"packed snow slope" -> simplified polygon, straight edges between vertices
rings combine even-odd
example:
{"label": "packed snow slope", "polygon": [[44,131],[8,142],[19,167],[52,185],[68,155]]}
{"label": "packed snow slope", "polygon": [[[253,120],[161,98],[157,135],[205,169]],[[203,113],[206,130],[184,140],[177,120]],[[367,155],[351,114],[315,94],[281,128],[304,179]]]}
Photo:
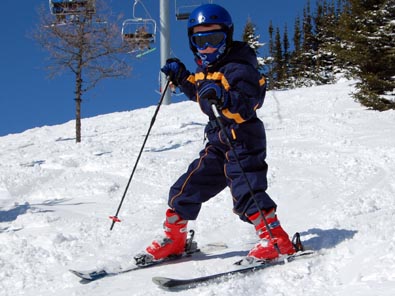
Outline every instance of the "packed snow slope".
{"label": "packed snow slope", "polygon": [[[131,264],[131,258],[162,232],[162,224],[167,204],[168,189],[203,147],[205,117],[193,101],[162,106],[143,153],[119,216],[122,221],[110,231],[111,220],[107,218],[115,213],[156,107],[105,115],[83,120],[82,143],[75,144],[73,121],[60,125],[37,128],[0,138],[0,295],[55,295],[59,296],[82,295],[106,296],[135,295],[171,295],[151,283],[151,276],[190,277],[233,269],[232,263],[247,253],[257,240],[253,226],[242,222],[232,212],[231,197],[227,189],[204,205],[198,220],[190,222],[200,246],[215,242],[225,242],[229,248],[209,256],[137,271],[103,279],[84,285],[68,269],[88,269],[105,266],[110,269]],[[268,92],[265,104],[259,113],[267,128],[270,195],[278,202],[278,216],[290,235],[299,230],[306,245],[318,252],[315,256],[247,275],[231,277],[216,285],[204,285],[195,289],[176,293],[180,295],[219,295],[350,296],[395,295],[395,111],[381,113],[364,109],[350,97],[354,81],[341,81],[334,85]]]}

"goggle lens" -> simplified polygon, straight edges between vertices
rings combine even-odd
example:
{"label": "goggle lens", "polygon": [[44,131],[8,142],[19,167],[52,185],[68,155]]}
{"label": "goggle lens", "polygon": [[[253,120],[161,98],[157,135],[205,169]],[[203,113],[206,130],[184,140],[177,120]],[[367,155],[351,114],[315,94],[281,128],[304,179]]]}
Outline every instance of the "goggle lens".
{"label": "goggle lens", "polygon": [[210,31],[208,32],[200,32],[196,33],[191,36],[191,42],[197,49],[202,50],[206,49],[209,46],[215,48],[219,48],[224,42],[227,36],[225,32],[221,31]]}

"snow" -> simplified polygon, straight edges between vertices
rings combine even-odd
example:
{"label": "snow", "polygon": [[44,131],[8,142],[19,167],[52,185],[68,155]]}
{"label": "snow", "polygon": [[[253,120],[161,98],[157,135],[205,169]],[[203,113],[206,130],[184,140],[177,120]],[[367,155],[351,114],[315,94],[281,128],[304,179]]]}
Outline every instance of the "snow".
{"label": "snow", "polygon": [[[203,145],[203,131],[206,119],[194,102],[182,102],[166,106],[162,106],[138,166],[119,216],[122,221],[110,231],[111,220],[107,217],[115,214],[156,106],[133,111],[109,114],[83,120],[82,143],[74,143],[74,121],[56,126],[47,126],[0,138],[0,295],[96,295],[168,295],[151,282],[151,276],[191,277],[231,269],[232,263],[245,254],[257,241],[253,226],[242,222],[232,212],[231,198],[227,189],[205,204],[197,221],[190,222],[200,245],[215,242],[225,242],[229,248],[209,258],[155,267],[104,279],[84,285],[69,270],[106,266],[110,269],[131,264],[131,258],[160,234],[167,203],[168,188],[198,154]],[[268,92],[265,104],[258,114],[267,127],[270,194],[279,205],[278,214],[283,226],[291,234],[299,230],[306,245],[317,251],[317,255],[245,276],[236,276],[217,285],[204,285],[192,290],[175,293],[182,295],[285,295],[305,296],[395,295],[395,160],[395,111],[379,112],[366,110],[350,98],[355,82],[343,80],[334,85]]]}

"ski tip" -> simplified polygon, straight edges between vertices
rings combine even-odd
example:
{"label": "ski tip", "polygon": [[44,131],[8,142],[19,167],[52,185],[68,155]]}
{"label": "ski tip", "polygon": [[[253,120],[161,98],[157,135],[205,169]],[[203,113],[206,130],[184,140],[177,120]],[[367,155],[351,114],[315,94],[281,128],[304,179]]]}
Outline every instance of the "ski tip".
{"label": "ski tip", "polygon": [[154,283],[162,288],[168,289],[169,288],[170,288],[169,282],[170,284],[171,280],[170,278],[162,277],[153,277],[152,280]]}
{"label": "ski tip", "polygon": [[70,272],[79,277],[81,277],[83,273],[76,270],[69,269],[69,273]]}
{"label": "ski tip", "polygon": [[75,270],[69,269],[70,272],[75,275],[82,280],[89,281],[93,280],[92,279],[89,275],[89,274],[81,272]]}
{"label": "ski tip", "polygon": [[105,270],[89,272],[83,272],[70,269],[69,270],[69,271],[81,279],[88,282],[89,281],[93,281],[99,279],[108,275],[108,274]]}

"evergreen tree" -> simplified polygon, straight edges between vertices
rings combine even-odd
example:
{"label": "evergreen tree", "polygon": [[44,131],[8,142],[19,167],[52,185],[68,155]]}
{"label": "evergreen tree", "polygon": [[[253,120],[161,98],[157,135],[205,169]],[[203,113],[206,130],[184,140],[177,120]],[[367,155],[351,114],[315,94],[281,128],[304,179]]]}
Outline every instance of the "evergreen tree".
{"label": "evergreen tree", "polygon": [[295,87],[299,86],[299,82],[302,75],[303,70],[302,65],[302,51],[301,46],[302,38],[301,23],[299,15],[295,20],[294,29],[293,41],[294,49],[292,53],[290,55],[290,66],[289,64],[290,75],[289,80],[290,86]]}
{"label": "evergreen tree", "polygon": [[337,49],[337,53],[342,61],[350,61],[352,67],[350,68],[351,72],[354,76],[358,77],[360,81],[357,85],[357,91],[353,96],[363,105],[373,109],[382,111],[390,109],[395,109],[394,91],[395,87],[395,43],[394,39],[395,33],[395,0],[383,0],[369,1],[349,0],[345,10],[340,19],[340,24],[341,30],[336,31],[342,40],[341,45]]}
{"label": "evergreen tree", "polygon": [[273,64],[274,66],[274,60],[273,55],[274,57],[274,44],[273,37],[274,29],[272,23],[273,22],[270,22],[268,30],[269,36],[269,55],[264,60],[265,67],[264,68],[265,75],[267,79],[268,85],[268,89],[273,89],[274,85],[273,86],[274,74],[274,69]]}
{"label": "evergreen tree", "polygon": [[294,35],[293,39],[295,51],[299,53],[301,50],[301,45],[302,33],[300,29],[301,28],[300,17],[297,17],[295,21],[294,30]]}
{"label": "evergreen tree", "polygon": [[265,64],[265,62],[263,58],[259,56],[259,48],[261,48],[264,44],[259,42],[260,35],[256,35],[256,28],[255,23],[254,25],[249,17],[246,24],[244,28],[242,39],[243,41],[248,43],[251,48],[255,51],[257,55],[258,67],[259,70],[262,70]]}
{"label": "evergreen tree", "polygon": [[324,84],[331,83],[334,79],[334,74],[340,71],[336,67],[336,57],[330,48],[336,41],[335,29],[337,26],[336,6],[334,0],[330,4],[325,0],[319,0],[317,3],[317,9],[314,17],[314,21],[316,48],[315,59],[316,76],[315,76],[319,83]]}
{"label": "evergreen tree", "polygon": [[282,46],[280,30],[277,26],[276,30],[274,46],[273,65],[273,74],[274,84],[273,82],[275,88],[280,88],[282,85],[284,78],[285,75],[284,70],[284,63]]}
{"label": "evergreen tree", "polygon": [[303,68],[302,77],[304,78],[303,83],[309,86],[312,84],[311,81],[314,77],[315,65],[314,59],[315,55],[316,45],[315,38],[313,32],[312,16],[311,15],[310,1],[308,1],[305,10],[304,8],[303,29],[302,54],[302,60]]}
{"label": "evergreen tree", "polygon": [[[287,81],[290,73],[289,74],[290,55],[289,48],[290,50],[290,45],[288,37],[288,29],[286,24],[285,27],[283,37],[283,68],[284,75],[283,80],[286,81]],[[288,86],[288,82],[285,82],[285,85]]]}

